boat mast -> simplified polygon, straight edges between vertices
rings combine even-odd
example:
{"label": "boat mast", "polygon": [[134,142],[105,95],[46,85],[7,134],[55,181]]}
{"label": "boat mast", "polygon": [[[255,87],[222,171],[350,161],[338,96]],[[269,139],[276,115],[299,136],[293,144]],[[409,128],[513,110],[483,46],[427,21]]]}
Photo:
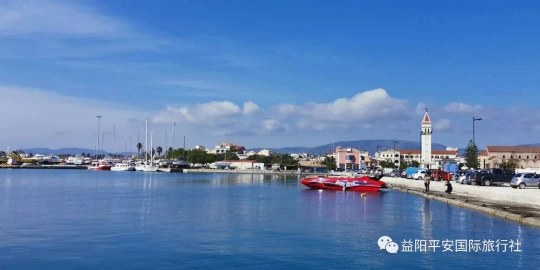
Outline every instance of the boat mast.
{"label": "boat mast", "polygon": [[133,152],[132,151],[132,135],[130,135],[130,154],[131,156]]}
{"label": "boat mast", "polygon": [[175,146],[175,122],[173,122],[173,129],[171,143],[173,150]]}
{"label": "boat mast", "polygon": [[147,128],[148,128],[147,120],[146,118],[145,131],[145,141],[146,139],[145,144],[145,165],[147,164],[148,158],[148,132]]}
{"label": "boat mast", "polygon": [[168,150],[169,144],[168,138],[167,135],[167,127],[165,124],[165,145],[167,148],[166,152]]}
{"label": "boat mast", "polygon": [[98,124],[97,139],[97,145],[96,149],[97,154],[96,158],[100,157],[99,156],[100,142],[99,138],[100,136],[99,137],[100,131],[100,119],[103,117],[100,115],[97,116],[98,120]]}
{"label": "boat mast", "polygon": [[184,134],[183,147],[183,157],[185,160],[185,153],[186,149],[185,148],[185,136]]}
{"label": "boat mast", "polygon": [[113,156],[115,152],[115,125],[113,125],[113,150],[111,156]]}
{"label": "boat mast", "polygon": [[151,167],[153,167],[153,129],[151,132],[151,145],[150,149],[151,148],[150,150],[151,154],[150,152],[151,158]]}

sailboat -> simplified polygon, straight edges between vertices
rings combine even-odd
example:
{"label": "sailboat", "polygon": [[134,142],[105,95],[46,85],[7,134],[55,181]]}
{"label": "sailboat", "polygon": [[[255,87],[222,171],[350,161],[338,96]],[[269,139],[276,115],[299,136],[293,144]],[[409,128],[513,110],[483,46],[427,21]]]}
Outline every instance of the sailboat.
{"label": "sailboat", "polygon": [[148,151],[148,129],[147,120],[146,118],[145,129],[145,159],[144,164],[139,164],[135,167],[136,171],[144,171],[145,165],[146,167],[148,163],[147,159]]}
{"label": "sailboat", "polygon": [[157,172],[158,170],[158,166],[154,165],[154,159],[152,151],[153,147],[153,131],[151,131],[151,145],[150,149],[151,153],[150,153],[151,155],[150,164],[144,166],[143,171],[148,172]]}

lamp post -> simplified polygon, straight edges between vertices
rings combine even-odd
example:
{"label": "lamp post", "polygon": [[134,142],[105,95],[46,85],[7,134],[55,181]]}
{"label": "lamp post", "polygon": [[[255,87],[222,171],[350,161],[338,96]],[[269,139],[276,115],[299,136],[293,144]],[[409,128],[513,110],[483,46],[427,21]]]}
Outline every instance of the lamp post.
{"label": "lamp post", "polygon": [[[484,120],[483,119],[483,117],[477,118],[476,119],[473,115],[473,143],[476,148],[475,139],[475,122],[478,121]],[[477,169],[477,163],[478,161],[476,157],[474,164],[475,169]],[[478,148],[477,149],[478,151]]]}

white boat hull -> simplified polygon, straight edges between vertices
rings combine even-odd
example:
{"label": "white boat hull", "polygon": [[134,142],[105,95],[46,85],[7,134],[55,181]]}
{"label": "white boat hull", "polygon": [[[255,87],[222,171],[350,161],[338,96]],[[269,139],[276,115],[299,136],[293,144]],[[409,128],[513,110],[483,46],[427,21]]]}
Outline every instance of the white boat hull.
{"label": "white boat hull", "polygon": [[135,171],[135,167],[128,166],[130,167],[113,167],[112,166],[111,171]]}
{"label": "white boat hull", "polygon": [[158,167],[156,166],[145,166],[142,170],[145,172],[156,172],[158,171]]}

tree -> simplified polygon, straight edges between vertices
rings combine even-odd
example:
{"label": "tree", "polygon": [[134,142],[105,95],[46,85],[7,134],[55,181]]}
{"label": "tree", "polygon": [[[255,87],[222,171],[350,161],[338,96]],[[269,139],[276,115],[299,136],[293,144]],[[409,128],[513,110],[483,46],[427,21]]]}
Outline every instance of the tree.
{"label": "tree", "polygon": [[508,170],[515,171],[516,168],[519,168],[519,159],[516,158],[516,153],[514,152],[512,152],[510,156],[510,159],[507,160],[502,162],[500,166],[503,169]]}
{"label": "tree", "polygon": [[416,168],[420,167],[420,163],[418,161],[414,160],[412,161],[411,162],[411,167],[415,167]]}
{"label": "tree", "polygon": [[156,150],[158,154],[158,156],[161,156],[161,154],[163,150],[161,146],[158,146]]}
{"label": "tree", "polygon": [[394,168],[395,166],[395,164],[393,162],[384,160],[383,161],[379,161],[381,162],[379,163],[381,167],[386,168]]}
{"label": "tree", "polygon": [[337,166],[336,161],[334,157],[326,157],[323,162],[323,165],[327,167],[328,170],[336,170],[337,168]]}
{"label": "tree", "polygon": [[140,151],[142,147],[142,145],[139,141],[139,144],[138,142],[136,146],[138,150],[138,156],[142,155],[141,154]]}
{"label": "tree", "polygon": [[471,139],[470,141],[467,148],[466,149],[465,160],[465,164],[468,168],[477,169],[478,161],[478,149],[474,142]]}

